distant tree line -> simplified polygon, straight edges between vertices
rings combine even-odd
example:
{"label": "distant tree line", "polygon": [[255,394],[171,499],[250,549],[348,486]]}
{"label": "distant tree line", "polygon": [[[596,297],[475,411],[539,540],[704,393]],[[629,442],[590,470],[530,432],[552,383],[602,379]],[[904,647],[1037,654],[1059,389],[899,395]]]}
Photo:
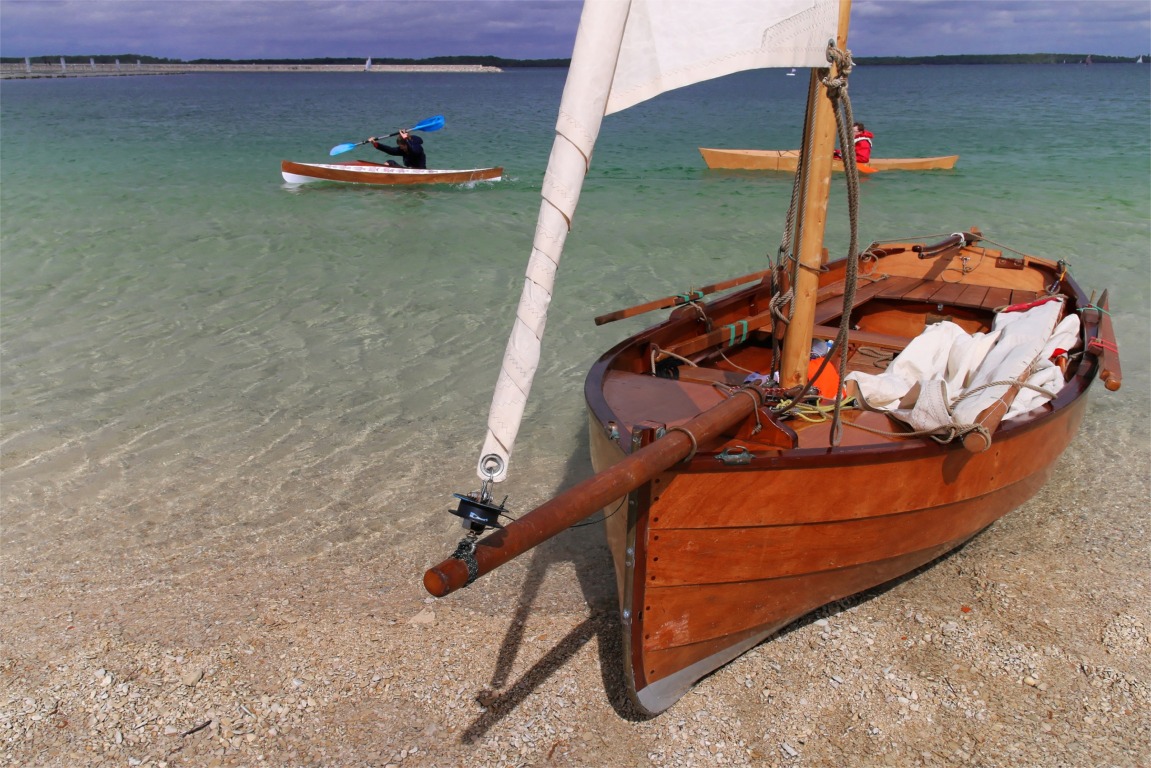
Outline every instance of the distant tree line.
{"label": "distant tree line", "polygon": [[[58,64],[62,57],[66,64],[89,64],[91,60],[99,64],[111,64],[118,60],[125,64],[139,61],[144,64],[206,64],[299,65],[363,65],[368,57],[265,59],[228,59],[202,58],[189,61],[127,53],[112,55],[52,55],[28,57],[33,64]],[[445,56],[417,59],[411,58],[373,57],[371,63],[382,65],[477,65],[504,68],[529,67],[567,67],[571,63],[569,58],[519,60],[490,56]],[[1,63],[24,63],[24,57],[0,57]]]}
{"label": "distant tree line", "polygon": [[[855,63],[867,66],[901,65],[1039,64],[1081,64],[1088,60],[1096,64],[1131,63],[1135,58],[1072,53],[1035,53],[1031,54],[968,55],[954,55],[911,57],[855,57]],[[138,62],[150,64],[352,65],[364,63],[367,57],[283,59],[217,59],[205,58],[188,61],[128,53],[115,55],[56,55],[28,57],[33,63],[56,64],[62,57],[67,64],[88,64],[90,60],[102,64],[109,64],[119,60],[125,63]],[[380,65],[480,65],[504,69],[538,67],[567,67],[571,63],[569,58],[537,59],[511,59],[492,56],[445,56],[417,59],[372,56],[372,63]],[[23,63],[25,57],[0,57],[0,63]],[[1142,59],[1151,63],[1151,54],[1141,54]]]}
{"label": "distant tree line", "polygon": [[[913,57],[854,57],[854,61],[862,65],[875,66],[880,65],[960,65],[983,64],[1082,64],[1089,60],[1093,63],[1132,63],[1136,57],[1105,56],[1079,53],[1035,53],[1031,54],[966,55],[948,55]],[[1147,54],[1142,54],[1145,59],[1150,58]]]}
{"label": "distant tree line", "polygon": [[[61,55],[59,54],[27,57],[31,63],[40,64],[58,64],[62,57],[67,64],[89,64],[91,60],[99,64],[112,64],[118,60],[124,63],[132,63],[139,61],[144,64],[184,64],[183,60],[128,53],[124,54]],[[0,57],[0,63],[23,63],[26,57],[7,57]]]}

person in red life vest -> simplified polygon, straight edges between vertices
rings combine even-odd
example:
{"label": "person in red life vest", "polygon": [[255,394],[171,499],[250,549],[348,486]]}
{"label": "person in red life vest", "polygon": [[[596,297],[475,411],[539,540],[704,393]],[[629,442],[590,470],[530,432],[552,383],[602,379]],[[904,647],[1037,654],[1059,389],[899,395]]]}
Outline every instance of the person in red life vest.
{"label": "person in red life vest", "polygon": [[[863,123],[855,122],[852,127],[855,156],[857,165],[865,165],[869,164],[872,148],[872,141],[874,136],[871,132],[867,131]],[[835,150],[834,157],[840,160],[842,156],[839,150]]]}

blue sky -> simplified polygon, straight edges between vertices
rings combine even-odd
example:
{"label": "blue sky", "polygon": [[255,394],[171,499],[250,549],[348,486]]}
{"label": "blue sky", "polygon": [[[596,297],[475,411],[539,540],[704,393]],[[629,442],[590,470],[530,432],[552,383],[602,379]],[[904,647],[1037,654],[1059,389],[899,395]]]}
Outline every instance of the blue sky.
{"label": "blue sky", "polygon": [[[187,60],[202,58],[425,57],[441,55],[488,55],[524,59],[568,57],[579,16],[579,0],[0,0],[0,56],[141,54]],[[855,0],[849,46],[855,56],[1021,53],[1044,52],[1134,56],[1151,52],[1151,0]]]}

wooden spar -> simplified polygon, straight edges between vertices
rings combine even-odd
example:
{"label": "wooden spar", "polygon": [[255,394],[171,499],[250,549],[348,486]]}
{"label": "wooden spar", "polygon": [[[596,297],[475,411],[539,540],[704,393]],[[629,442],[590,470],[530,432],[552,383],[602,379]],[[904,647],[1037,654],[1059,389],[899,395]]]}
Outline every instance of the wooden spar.
{"label": "wooden spar", "polygon": [[[963,437],[962,444],[965,449],[973,453],[978,453],[986,450],[991,446],[992,436],[1020,392],[1022,387],[1018,382],[1010,386],[1007,391],[979,413],[975,422],[987,429],[986,433],[975,431],[969,432]],[[1019,381],[1024,381],[1032,375],[1030,368],[1018,377]]]}
{"label": "wooden spar", "polygon": [[628,318],[651,311],[685,304],[692,299],[761,279],[771,271],[764,270],[739,277],[730,279],[689,291],[686,295],[669,296],[599,316],[594,319],[595,325],[601,325],[618,320]]}
{"label": "wooden spar", "polygon": [[[819,274],[823,257],[823,246],[831,178],[836,126],[833,106],[820,79],[820,69],[812,69],[809,87],[807,117],[805,121],[802,174],[800,182],[801,208],[792,242],[797,243],[798,268],[793,300],[793,313],[785,334],[780,370],[780,385],[786,388],[806,384]],[[850,0],[841,0],[836,45],[845,51],[850,10]]]}
{"label": "wooden spar", "polygon": [[[602,472],[580,483],[477,543],[474,554],[479,576],[522,554],[629,493],[689,456],[696,447],[708,444],[741,422],[762,405],[763,396],[756,388],[744,389],[750,396],[735,395],[681,425]],[[428,593],[442,597],[466,585],[469,577],[467,563],[453,557],[426,571],[423,581]]]}

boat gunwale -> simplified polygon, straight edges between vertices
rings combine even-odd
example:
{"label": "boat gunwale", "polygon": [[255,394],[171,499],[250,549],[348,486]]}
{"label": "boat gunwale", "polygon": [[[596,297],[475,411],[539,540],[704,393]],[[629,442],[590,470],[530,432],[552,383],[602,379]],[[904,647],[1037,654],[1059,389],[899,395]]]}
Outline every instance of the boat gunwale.
{"label": "boat gunwale", "polygon": [[[747,464],[725,466],[726,471],[755,471],[770,468],[785,468],[817,462],[819,466],[855,466],[885,455],[889,461],[899,461],[919,455],[941,454],[958,448],[953,444],[941,444],[929,437],[878,441],[860,445],[760,449]],[[1084,322],[1080,330],[1080,340],[1084,342],[1079,365],[1053,399],[1000,424],[995,433],[997,442],[1042,426],[1052,414],[1064,409],[1088,393],[1099,372],[1098,358],[1087,358],[1086,343],[1100,335],[1100,322]],[[619,342],[593,363],[585,380],[585,399],[588,408],[600,423],[615,422],[622,431],[634,432],[621,421],[607,400],[604,389],[607,374],[615,369],[614,362],[630,349],[641,346],[662,335],[676,335],[676,327],[697,322],[695,315],[676,315],[674,311],[671,316]],[[705,309],[714,308],[718,316],[733,305],[750,303],[768,289],[761,283],[719,297],[704,305]],[[691,460],[678,466],[676,471],[695,472],[715,471],[715,451],[701,449]],[[1087,308],[1091,302],[1076,281],[1067,276],[1061,286],[1061,294],[1074,301],[1076,308]],[[1045,259],[1029,257],[1031,265],[1054,272],[1058,265]],[[846,258],[827,265],[829,274],[846,265]]]}

